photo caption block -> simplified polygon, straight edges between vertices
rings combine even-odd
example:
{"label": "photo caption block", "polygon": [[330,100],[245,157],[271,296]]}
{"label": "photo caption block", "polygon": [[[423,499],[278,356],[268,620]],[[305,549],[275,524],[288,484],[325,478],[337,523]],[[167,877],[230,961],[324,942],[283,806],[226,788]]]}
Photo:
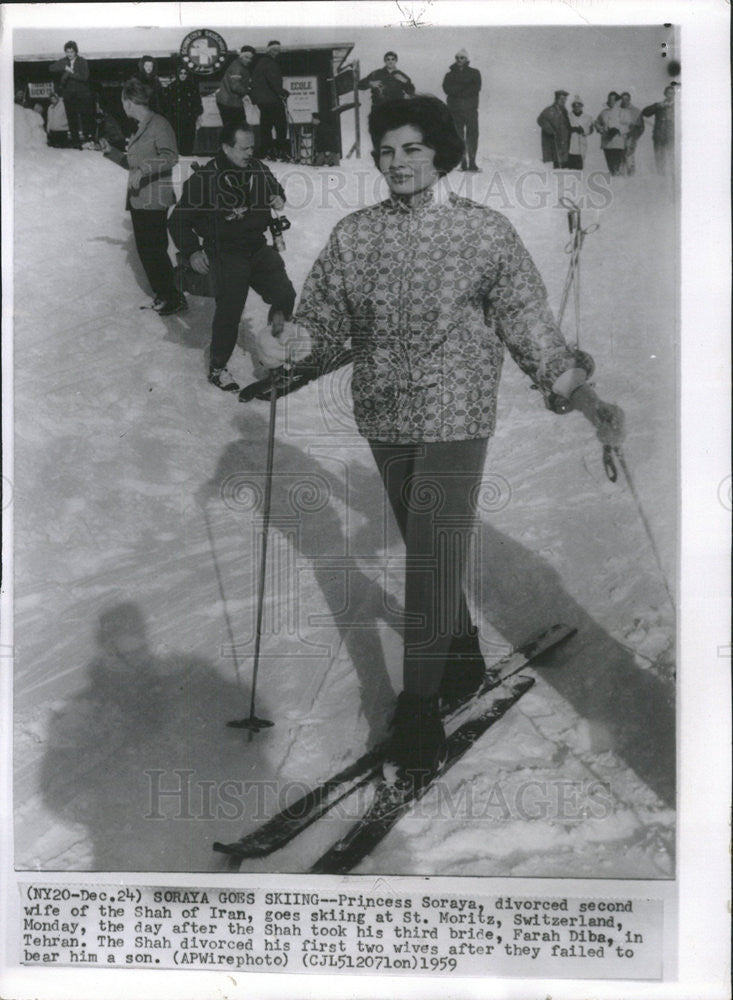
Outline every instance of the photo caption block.
{"label": "photo caption block", "polygon": [[377,895],[344,889],[313,892],[283,892],[260,889],[200,889],[160,887],[44,885],[36,882],[21,885],[21,963],[25,965],[121,968],[245,970],[283,972],[374,972],[436,975],[653,980],[662,978],[663,900],[602,897],[431,894]]}

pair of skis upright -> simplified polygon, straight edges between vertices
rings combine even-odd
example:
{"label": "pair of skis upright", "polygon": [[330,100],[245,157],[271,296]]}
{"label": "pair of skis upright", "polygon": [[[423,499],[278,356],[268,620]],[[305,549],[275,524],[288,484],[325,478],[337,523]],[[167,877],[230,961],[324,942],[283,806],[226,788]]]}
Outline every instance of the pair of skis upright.
{"label": "pair of skis upright", "polygon": [[374,786],[370,805],[350,830],[312,865],[310,873],[345,874],[367,857],[412,804],[424,796],[451,767],[458,762],[482,735],[510,709],[534,684],[534,677],[519,675],[522,670],[575,633],[575,629],[558,623],[521,646],[495,664],[477,693],[444,714],[443,722],[447,733],[447,749],[445,761],[432,780],[420,786],[393,784],[381,778],[382,765],[387,747],[386,741],[374,747],[349,766],[327,779],[251,833],[230,844],[214,843],[213,849],[228,856],[228,869],[237,870],[244,859],[266,856],[283,847],[342,801],[364,786]]}

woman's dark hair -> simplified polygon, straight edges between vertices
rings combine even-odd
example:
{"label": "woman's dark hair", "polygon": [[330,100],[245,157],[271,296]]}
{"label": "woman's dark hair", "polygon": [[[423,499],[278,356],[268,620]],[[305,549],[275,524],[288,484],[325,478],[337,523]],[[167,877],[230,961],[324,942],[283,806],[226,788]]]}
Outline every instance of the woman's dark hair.
{"label": "woman's dark hair", "polygon": [[613,97],[617,100],[621,99],[619,93],[615,91],[610,91],[607,96],[607,100],[612,97]]}
{"label": "woman's dark hair", "polygon": [[461,162],[465,149],[464,143],[456,131],[451,113],[444,102],[430,95],[418,95],[410,99],[396,99],[387,101],[373,109],[369,115],[368,126],[373,148],[372,154],[375,164],[379,166],[379,146],[384,135],[389,131],[408,125],[420,130],[424,144],[435,151],[434,164],[441,176],[450,172]]}
{"label": "woman's dark hair", "polygon": [[256,54],[256,50],[253,46],[249,45],[243,45],[240,49],[240,53],[250,52],[254,55]]}
{"label": "woman's dark hair", "polygon": [[69,49],[67,48],[72,48],[78,56],[78,46],[76,42],[72,40],[66,42],[64,46],[64,50]]}
{"label": "woman's dark hair", "polygon": [[153,95],[153,91],[151,87],[136,78],[131,78],[123,86],[121,95],[122,99],[127,100],[136,105],[149,106],[151,100]]}

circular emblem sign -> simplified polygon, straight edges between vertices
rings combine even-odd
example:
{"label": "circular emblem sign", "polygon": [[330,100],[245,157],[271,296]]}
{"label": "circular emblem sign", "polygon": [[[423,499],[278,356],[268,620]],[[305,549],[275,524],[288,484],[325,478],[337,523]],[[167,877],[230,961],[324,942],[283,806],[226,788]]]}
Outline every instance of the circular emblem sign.
{"label": "circular emblem sign", "polygon": [[227,46],[221,35],[209,29],[200,29],[189,33],[183,40],[180,47],[180,54],[182,62],[194,73],[200,75],[209,75],[220,69],[224,63],[227,52]]}

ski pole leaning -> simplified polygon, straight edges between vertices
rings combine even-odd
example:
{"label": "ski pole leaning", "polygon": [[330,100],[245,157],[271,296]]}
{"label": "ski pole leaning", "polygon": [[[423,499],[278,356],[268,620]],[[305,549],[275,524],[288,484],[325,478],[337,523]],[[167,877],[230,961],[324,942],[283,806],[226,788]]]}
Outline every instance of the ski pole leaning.
{"label": "ski pole leaning", "polygon": [[557,322],[561,327],[571,287],[574,287],[574,302],[576,333],[575,347],[580,345],[580,253],[586,236],[600,228],[598,224],[594,223],[583,229],[581,223],[581,210],[577,203],[568,197],[564,197],[559,200],[561,205],[568,209],[568,223],[572,238],[565,248],[565,252],[570,254],[570,261],[559,309]]}
{"label": "ski pole leaning", "polygon": [[631,494],[634,500],[657,565],[663,583],[673,610],[676,611],[675,601],[665,574],[657,547],[647,518],[644,511],[624,455],[620,446],[613,446],[606,444],[603,449],[603,465],[609,480],[615,483],[618,478],[618,473],[615,460],[618,461]]}
{"label": "ski pole leaning", "polygon": [[278,390],[276,378],[273,373],[270,377],[270,401],[266,469],[266,475],[262,533],[257,600],[255,644],[249,718],[227,722],[228,727],[247,729],[249,733],[250,743],[254,733],[266,728],[273,726],[273,722],[259,718],[255,715],[256,692],[260,654],[267,558],[267,547],[271,506],[276,413]]}

